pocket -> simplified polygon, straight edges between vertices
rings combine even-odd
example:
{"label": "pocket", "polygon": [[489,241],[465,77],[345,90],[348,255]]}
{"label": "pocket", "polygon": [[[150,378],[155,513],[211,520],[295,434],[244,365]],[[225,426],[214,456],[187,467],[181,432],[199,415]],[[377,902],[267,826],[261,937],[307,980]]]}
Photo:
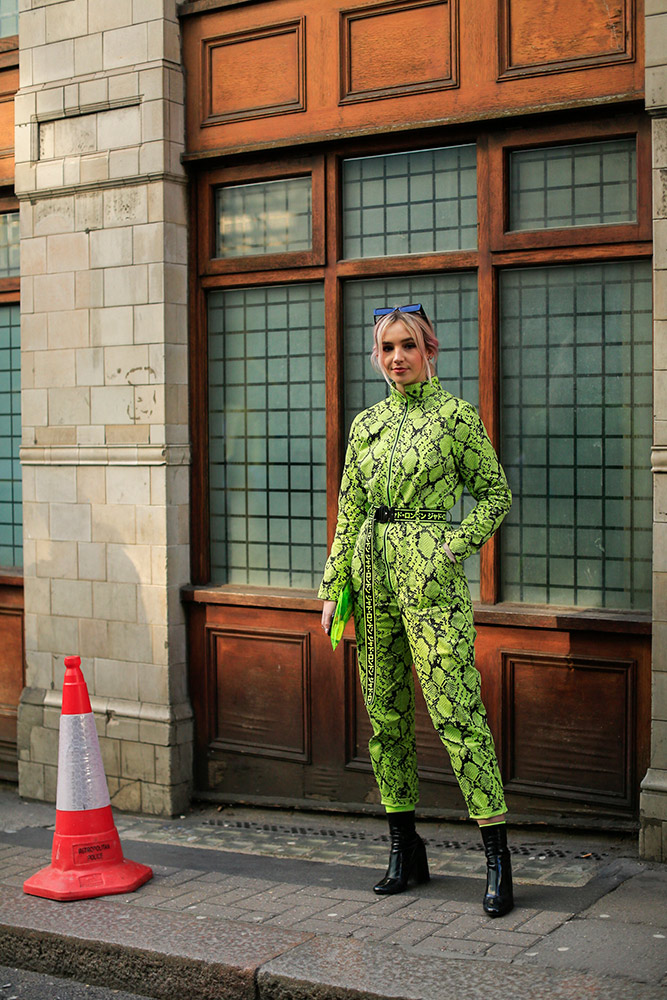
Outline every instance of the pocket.
{"label": "pocket", "polygon": [[448,547],[448,541],[446,540],[440,543],[440,547],[443,554],[447,563],[453,567],[458,566],[459,562],[456,558],[452,559],[445,548],[446,544]]}

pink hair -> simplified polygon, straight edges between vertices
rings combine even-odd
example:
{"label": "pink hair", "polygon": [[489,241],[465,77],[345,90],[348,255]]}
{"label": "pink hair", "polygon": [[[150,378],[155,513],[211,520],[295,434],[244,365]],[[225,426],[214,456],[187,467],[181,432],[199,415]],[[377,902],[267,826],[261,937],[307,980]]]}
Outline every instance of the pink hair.
{"label": "pink hair", "polygon": [[391,325],[401,322],[412,337],[429,373],[429,383],[431,380],[434,367],[437,361],[439,345],[434,329],[430,321],[417,313],[403,313],[399,311],[395,311],[380,318],[374,327],[374,346],[370,357],[372,366],[384,377],[388,384],[391,383],[380,361],[380,357],[384,335]]}

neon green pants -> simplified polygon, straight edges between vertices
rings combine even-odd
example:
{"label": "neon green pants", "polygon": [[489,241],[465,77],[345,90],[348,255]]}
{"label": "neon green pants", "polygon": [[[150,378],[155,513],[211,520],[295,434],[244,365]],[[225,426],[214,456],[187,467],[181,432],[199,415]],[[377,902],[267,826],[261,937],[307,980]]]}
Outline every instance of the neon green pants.
{"label": "neon green pants", "polygon": [[[433,725],[446,748],[471,818],[484,819],[507,811],[493,739],[480,693],[480,676],[474,664],[474,630],[472,604],[463,566],[450,561],[444,551],[442,525],[367,522],[362,532],[373,531],[372,610],[369,606],[369,586],[364,587],[363,537],[352,561],[355,625],[361,682],[373,731],[369,746],[371,759],[383,803],[389,810],[414,808],[418,800],[418,783],[412,666],[413,662]],[[375,674],[371,691],[366,670],[369,610],[374,620],[370,636],[375,642]]]}

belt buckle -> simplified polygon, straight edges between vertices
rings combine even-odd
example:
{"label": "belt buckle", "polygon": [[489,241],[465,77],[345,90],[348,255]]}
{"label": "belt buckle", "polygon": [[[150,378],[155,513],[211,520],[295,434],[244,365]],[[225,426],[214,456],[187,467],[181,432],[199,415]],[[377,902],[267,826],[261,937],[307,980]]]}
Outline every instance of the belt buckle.
{"label": "belt buckle", "polygon": [[380,523],[388,523],[393,521],[393,509],[384,505],[376,509],[375,516],[376,521]]}

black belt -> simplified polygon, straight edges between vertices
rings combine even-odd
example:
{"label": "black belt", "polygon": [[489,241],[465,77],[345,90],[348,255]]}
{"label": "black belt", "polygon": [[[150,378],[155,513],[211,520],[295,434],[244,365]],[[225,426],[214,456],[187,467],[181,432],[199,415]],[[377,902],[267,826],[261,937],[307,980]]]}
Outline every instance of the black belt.
{"label": "black belt", "polygon": [[383,505],[370,511],[368,517],[371,521],[366,537],[364,553],[363,595],[366,644],[366,682],[364,696],[366,705],[370,707],[374,702],[377,669],[375,632],[375,607],[373,587],[374,583],[373,558],[373,523],[417,522],[422,523],[446,523],[452,519],[449,511],[392,507]]}

